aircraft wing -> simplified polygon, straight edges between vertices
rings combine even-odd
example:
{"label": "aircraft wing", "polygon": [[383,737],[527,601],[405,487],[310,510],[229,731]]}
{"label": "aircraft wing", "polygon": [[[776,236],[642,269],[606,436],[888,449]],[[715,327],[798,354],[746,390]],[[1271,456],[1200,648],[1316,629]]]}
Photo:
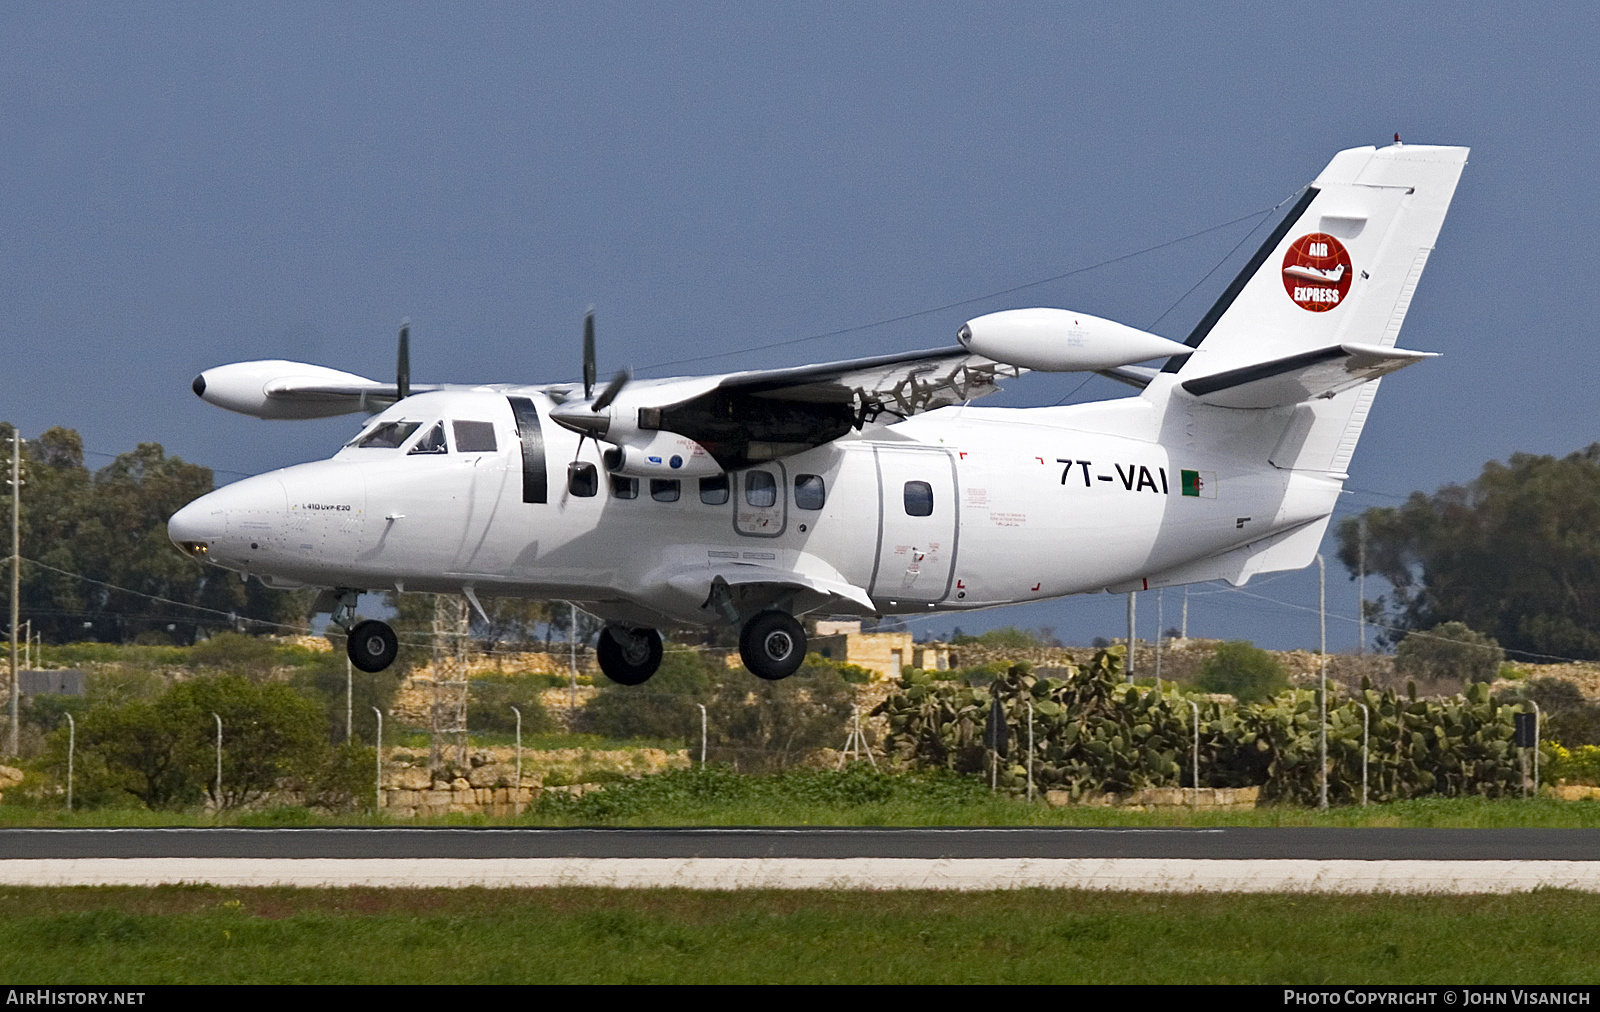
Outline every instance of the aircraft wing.
{"label": "aircraft wing", "polygon": [[960,403],[998,391],[998,379],[1020,376],[1026,369],[1000,363],[957,346],[783,369],[749,371],[704,378],[691,395],[676,400],[672,383],[626,392],[618,401],[638,410],[639,428],[673,432],[699,442],[726,470],[797,453],[828,442],[873,423],[899,421],[914,414]]}
{"label": "aircraft wing", "polygon": [[1183,381],[1182,389],[1206,403],[1224,407],[1261,409],[1291,405],[1318,398],[1327,398],[1437,354],[1357,344],[1342,344]]}

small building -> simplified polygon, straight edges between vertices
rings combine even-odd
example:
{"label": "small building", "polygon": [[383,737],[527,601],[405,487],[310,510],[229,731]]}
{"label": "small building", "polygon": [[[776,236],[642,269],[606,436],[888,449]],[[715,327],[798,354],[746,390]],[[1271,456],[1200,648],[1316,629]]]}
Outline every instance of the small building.
{"label": "small building", "polygon": [[816,625],[816,633],[811,642],[811,649],[829,659],[858,666],[874,672],[881,679],[899,678],[905,666],[913,663],[913,637],[909,631],[893,632],[862,632],[860,620],[844,621],[819,620]]}

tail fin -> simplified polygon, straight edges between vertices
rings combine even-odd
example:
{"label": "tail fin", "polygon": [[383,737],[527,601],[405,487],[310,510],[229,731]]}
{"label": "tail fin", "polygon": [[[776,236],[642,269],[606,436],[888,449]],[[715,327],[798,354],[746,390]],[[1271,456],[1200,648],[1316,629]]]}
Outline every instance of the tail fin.
{"label": "tail fin", "polygon": [[[1367,147],[1341,151],[1301,194],[1292,208],[1185,341],[1195,351],[1169,360],[1165,368],[1191,391],[1209,385],[1194,381],[1244,375],[1264,363],[1306,361],[1341,347],[1363,346],[1369,353],[1393,348],[1417,284],[1447,212],[1469,150],[1464,147],[1395,145],[1379,149]],[[1372,380],[1301,403],[1270,459],[1278,467],[1339,472],[1347,467],[1379,383]]]}

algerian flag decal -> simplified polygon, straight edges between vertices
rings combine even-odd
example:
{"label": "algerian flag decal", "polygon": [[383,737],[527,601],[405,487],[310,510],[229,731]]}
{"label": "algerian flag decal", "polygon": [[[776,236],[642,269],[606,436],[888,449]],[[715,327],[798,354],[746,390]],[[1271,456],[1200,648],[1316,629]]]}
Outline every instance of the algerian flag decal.
{"label": "algerian flag decal", "polygon": [[1181,490],[1183,496],[1216,499],[1217,495],[1215,473],[1210,471],[1185,470],[1180,471],[1181,479]]}

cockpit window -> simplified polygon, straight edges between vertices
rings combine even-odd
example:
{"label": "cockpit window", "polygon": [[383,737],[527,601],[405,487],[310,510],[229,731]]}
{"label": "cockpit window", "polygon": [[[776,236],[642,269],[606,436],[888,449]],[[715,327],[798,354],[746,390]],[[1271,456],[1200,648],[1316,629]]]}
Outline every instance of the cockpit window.
{"label": "cockpit window", "polygon": [[414,421],[391,421],[380,423],[368,431],[365,435],[359,436],[351,445],[361,448],[383,448],[388,449],[399,448],[422,424]]}
{"label": "cockpit window", "polygon": [[456,420],[452,422],[456,450],[461,453],[478,452],[496,452],[495,424],[488,422]]}
{"label": "cockpit window", "polygon": [[437,422],[417,441],[408,454],[443,454],[447,452],[443,422]]}

